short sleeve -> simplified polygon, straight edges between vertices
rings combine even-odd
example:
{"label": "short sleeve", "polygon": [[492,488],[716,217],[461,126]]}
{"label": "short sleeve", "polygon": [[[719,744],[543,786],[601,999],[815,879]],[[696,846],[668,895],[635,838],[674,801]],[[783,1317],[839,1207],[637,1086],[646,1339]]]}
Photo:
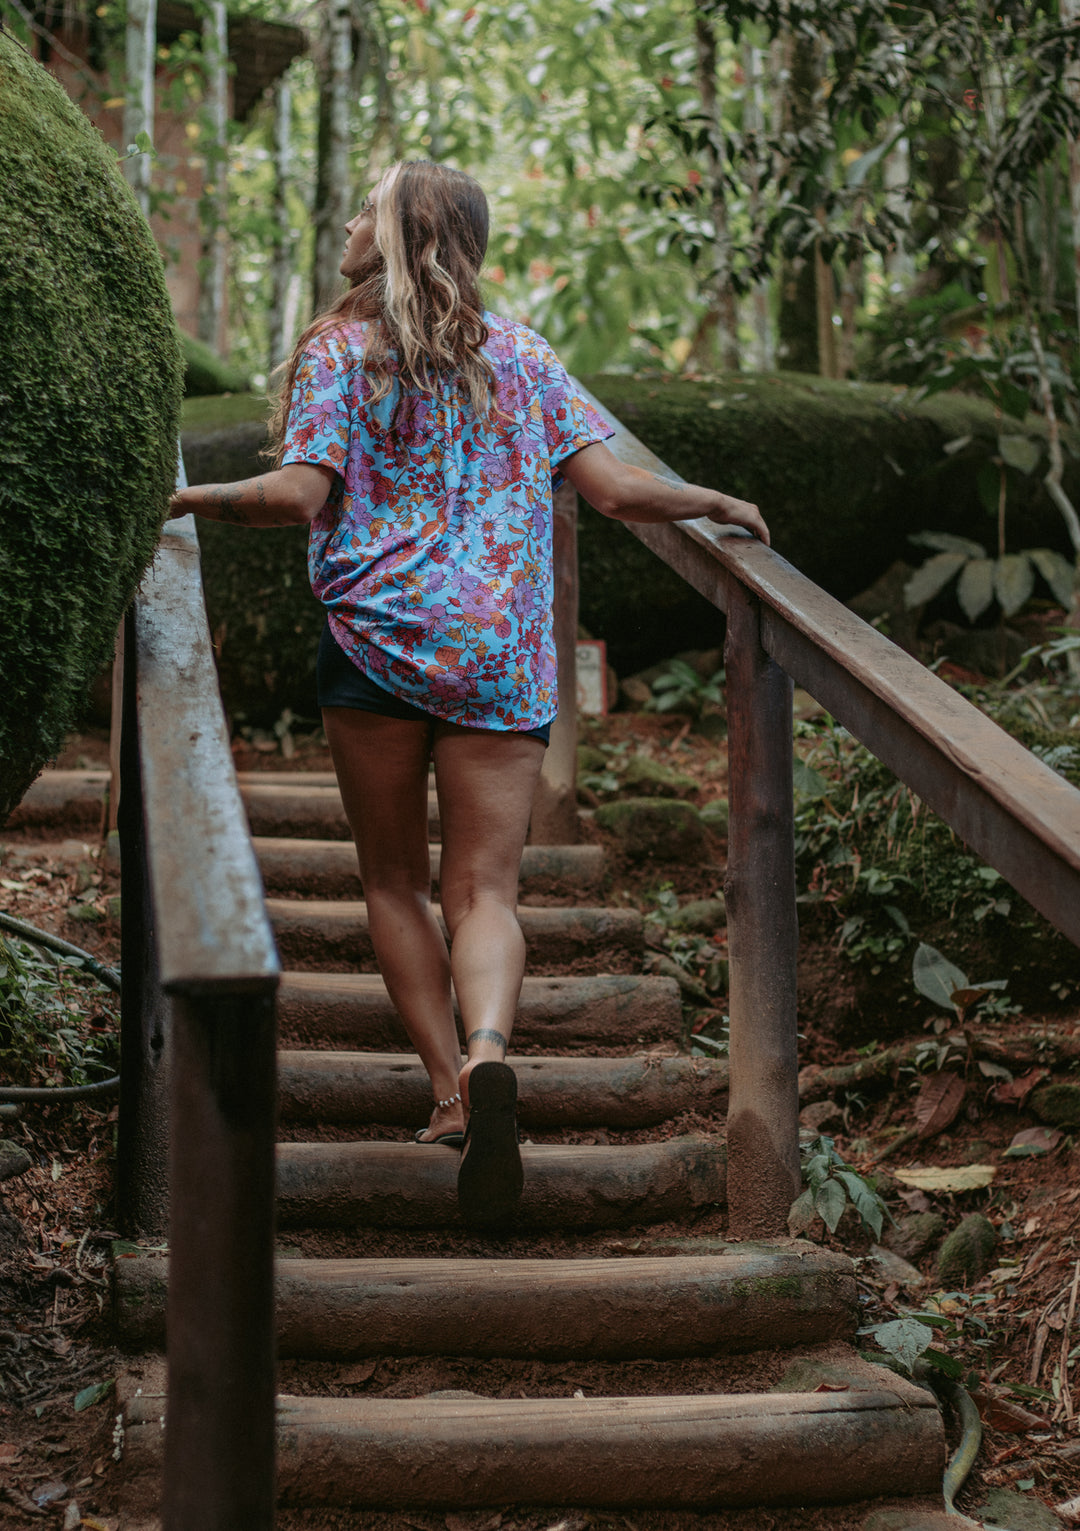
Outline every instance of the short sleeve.
{"label": "short sleeve", "polygon": [[537,381],[541,390],[541,408],[550,461],[553,469],[562,461],[588,445],[606,440],[615,434],[614,429],[580,393],[553,351],[545,342],[541,342],[537,355],[539,366]]}
{"label": "short sleeve", "polygon": [[321,336],[311,341],[302,354],[296,371],[284,440],[283,464],[308,463],[328,467],[344,477],[353,409],[350,385],[352,366],[346,347],[333,336]]}

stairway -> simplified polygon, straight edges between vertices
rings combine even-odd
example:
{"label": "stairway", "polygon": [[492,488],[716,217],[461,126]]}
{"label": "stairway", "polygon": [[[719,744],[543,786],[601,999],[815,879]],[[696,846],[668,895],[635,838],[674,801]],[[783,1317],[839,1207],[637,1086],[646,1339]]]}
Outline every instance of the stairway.
{"label": "stairway", "polygon": [[[852,1345],[859,1315],[851,1261],[805,1242],[733,1245],[723,1239],[725,1063],[680,1055],[681,1003],[673,980],[641,975],[645,939],[638,914],[602,905],[603,862],[596,846],[528,847],[522,869],[520,914],[528,945],[528,970],[510,1057],[518,1076],[526,1187],[515,1226],[490,1238],[463,1227],[455,1203],[457,1152],[410,1141],[430,1111],[430,1089],[375,971],[352,850],[333,777],[279,773],[241,780],[285,973],[280,995],[278,1214],[279,1502],[284,1527],[292,1510],[341,1510],[345,1527],[363,1509],[421,1512],[509,1506],[704,1511],[752,1506],[819,1505],[939,1492],[944,1461],[944,1429],[932,1395],[859,1358]],[[167,1256],[124,1247],[114,1263],[115,1320],[122,1345],[139,1353],[163,1347]],[[160,1471],[163,1400],[139,1365],[121,1385],[125,1478],[153,1486]],[[438,878],[437,814],[431,806],[432,868]]]}

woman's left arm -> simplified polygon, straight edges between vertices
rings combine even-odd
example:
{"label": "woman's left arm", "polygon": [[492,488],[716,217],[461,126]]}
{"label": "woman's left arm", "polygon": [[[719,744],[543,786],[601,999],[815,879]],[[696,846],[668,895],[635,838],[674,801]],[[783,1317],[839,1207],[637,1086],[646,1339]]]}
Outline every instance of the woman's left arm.
{"label": "woman's left arm", "polygon": [[196,485],[177,491],[170,504],[169,520],[191,513],[206,519],[253,527],[276,527],[308,524],[323,507],[336,474],[331,468],[296,462],[251,479],[232,483]]}

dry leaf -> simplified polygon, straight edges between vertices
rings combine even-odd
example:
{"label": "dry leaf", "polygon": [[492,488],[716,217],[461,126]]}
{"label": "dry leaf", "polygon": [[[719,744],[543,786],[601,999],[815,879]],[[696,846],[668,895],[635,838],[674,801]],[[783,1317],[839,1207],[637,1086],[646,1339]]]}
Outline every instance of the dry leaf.
{"label": "dry leaf", "polygon": [[994,1102],[1002,1105],[1013,1104],[1021,1106],[1035,1087],[1045,1078],[1049,1076],[1049,1070],[1042,1068],[1034,1068],[1026,1074],[1011,1080],[1002,1081],[995,1085],[989,1093],[989,1098]]}
{"label": "dry leaf", "polygon": [[937,1193],[965,1192],[984,1188],[991,1184],[996,1175],[996,1166],[978,1164],[946,1168],[913,1168],[893,1171],[894,1178],[901,1183],[926,1192]]}
{"label": "dry leaf", "polygon": [[376,1370],[377,1364],[376,1360],[369,1359],[348,1368],[341,1372],[338,1380],[344,1384],[354,1385],[363,1383],[370,1379]]}
{"label": "dry leaf", "polygon": [[1029,1430],[1045,1428],[1047,1421],[998,1392],[980,1389],[973,1395],[983,1422],[990,1428],[1004,1432],[1021,1433]]}
{"label": "dry leaf", "polygon": [[20,1453],[20,1448],[18,1444],[12,1443],[0,1443],[0,1463],[10,1463],[15,1461],[18,1457]]}
{"label": "dry leaf", "polygon": [[1005,1157],[1018,1158],[1043,1154],[1052,1151],[1062,1139],[1062,1132],[1042,1126],[1021,1130],[1015,1135],[1004,1153]]}
{"label": "dry leaf", "polygon": [[502,1524],[502,1512],[487,1513],[479,1512],[468,1514],[461,1514],[450,1512],[445,1517],[446,1531],[497,1531]]}
{"label": "dry leaf", "polygon": [[962,1078],[953,1072],[944,1071],[929,1077],[924,1081],[914,1105],[914,1116],[919,1129],[918,1136],[924,1138],[932,1136],[946,1129],[955,1119],[963,1103],[966,1087]]}
{"label": "dry leaf", "polygon": [[826,1393],[841,1392],[850,1390],[850,1385],[847,1383],[821,1382],[813,1391],[817,1393]]}

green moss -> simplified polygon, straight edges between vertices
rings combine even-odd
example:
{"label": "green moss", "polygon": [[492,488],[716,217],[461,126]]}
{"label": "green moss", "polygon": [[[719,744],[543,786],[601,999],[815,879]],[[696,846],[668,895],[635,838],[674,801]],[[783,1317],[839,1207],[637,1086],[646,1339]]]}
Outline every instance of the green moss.
{"label": "green moss", "polygon": [[264,395],[247,392],[239,392],[226,396],[187,397],[182,404],[181,431],[185,433],[223,430],[232,426],[252,422],[265,423],[268,412],[268,402]]}
{"label": "green moss", "polygon": [[181,334],[185,368],[184,381],[184,394],[189,398],[246,392],[250,385],[247,376],[237,368],[221,358],[206,344],[186,334]]}
{"label": "green moss", "polygon": [[174,477],[182,363],[159,253],[110,151],[97,132],[51,77],[6,33],[0,32],[0,365],[0,645],[5,677],[0,703],[0,823],[62,741],[95,678],[111,655],[117,625],[154,550]]}
{"label": "green moss", "polygon": [[[601,376],[583,379],[597,398],[666,463],[685,478],[755,501],[762,507],[777,550],[816,583],[844,601],[861,591],[899,557],[913,557],[908,535],[930,527],[992,542],[996,532],[977,495],[977,469],[995,454],[998,428],[991,405],[964,395],[942,394],[915,404],[905,392],[888,385],[837,382],[799,374],[734,375],[712,383]],[[685,647],[717,643],[722,619],[625,530],[584,507],[580,519],[581,620],[590,632],[605,639],[615,669],[623,675]],[[1069,552],[1062,523],[1037,474],[1010,487],[1009,536],[1013,547],[1053,546]],[[1073,459],[1066,478],[1070,493],[1080,495],[1080,464]],[[970,436],[968,446],[947,456],[944,445]],[[1044,437],[1041,421],[1012,429]]]}

